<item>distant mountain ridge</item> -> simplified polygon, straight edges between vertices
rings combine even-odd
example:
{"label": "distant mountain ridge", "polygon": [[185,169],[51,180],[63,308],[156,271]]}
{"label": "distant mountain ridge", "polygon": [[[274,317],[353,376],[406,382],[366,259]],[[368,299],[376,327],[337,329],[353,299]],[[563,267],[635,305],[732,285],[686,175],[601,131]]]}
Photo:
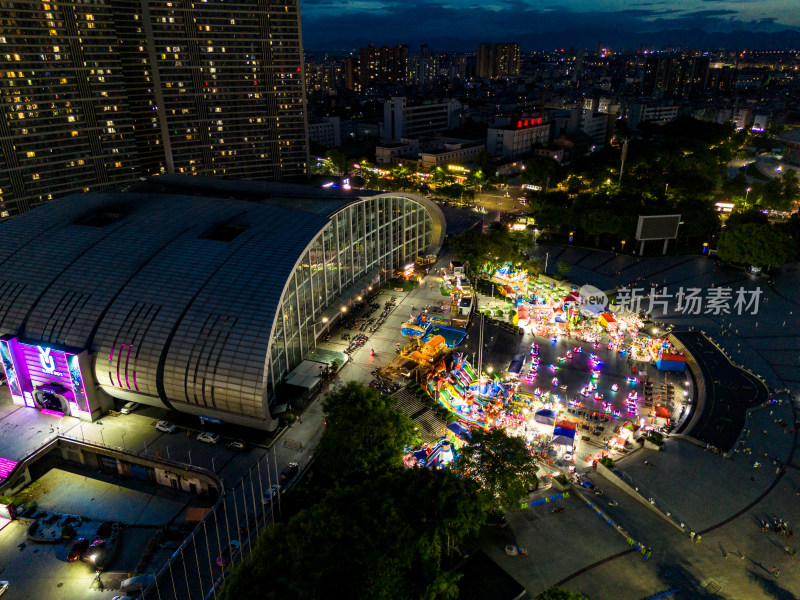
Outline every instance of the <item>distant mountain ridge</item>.
{"label": "distant mountain ridge", "polygon": [[411,37],[404,38],[399,36],[393,39],[373,40],[365,38],[318,40],[312,23],[308,28],[304,27],[304,45],[306,50],[349,50],[372,44],[380,45],[408,44],[412,51],[426,42],[434,51],[474,51],[480,42],[518,41],[523,51],[560,49],[565,48],[584,48],[595,50],[598,44],[616,50],[637,50],[645,46],[655,50],[666,48],[682,48],[707,50],[730,49],[775,50],[800,49],[800,31],[787,29],[775,32],[757,32],[742,30],[727,32],[711,32],[698,29],[675,29],[652,32],[639,32],[611,29],[575,29],[544,33],[508,34],[501,39],[483,38],[466,39],[462,37],[448,36],[422,40]]}

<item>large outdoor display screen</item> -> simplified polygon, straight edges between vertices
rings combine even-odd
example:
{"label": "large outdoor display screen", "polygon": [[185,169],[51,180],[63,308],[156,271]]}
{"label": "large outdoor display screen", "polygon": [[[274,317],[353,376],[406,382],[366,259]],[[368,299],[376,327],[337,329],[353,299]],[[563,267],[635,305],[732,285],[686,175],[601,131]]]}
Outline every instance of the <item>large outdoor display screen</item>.
{"label": "large outdoor display screen", "polygon": [[85,391],[84,380],[76,354],[53,348],[46,345],[23,343],[15,339],[0,340],[0,356],[9,385],[9,389],[15,403],[46,410],[50,412],[68,413],[77,416],[79,411],[90,411]]}
{"label": "large outdoor display screen", "polygon": [[636,234],[636,239],[642,241],[651,240],[674,239],[677,237],[678,229],[682,215],[655,215],[653,216],[639,216]]}

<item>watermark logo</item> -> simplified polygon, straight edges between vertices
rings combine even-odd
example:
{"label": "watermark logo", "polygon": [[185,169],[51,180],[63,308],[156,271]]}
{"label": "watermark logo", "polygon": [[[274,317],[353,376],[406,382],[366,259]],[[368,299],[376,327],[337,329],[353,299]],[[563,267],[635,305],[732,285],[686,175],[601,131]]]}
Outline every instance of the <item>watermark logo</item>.
{"label": "watermark logo", "polygon": [[648,291],[645,287],[622,288],[617,291],[617,310],[626,309],[634,313],[658,314],[709,315],[715,316],[732,314],[741,315],[756,315],[759,309],[762,292],[761,288],[750,290],[740,287],[736,290],[728,287],[711,287],[706,290],[694,287],[685,288],[681,286],[673,293],[665,287],[659,288],[651,287]]}
{"label": "watermark logo", "polygon": [[592,285],[586,284],[580,288],[579,293],[580,301],[582,305],[598,305],[603,307],[607,307],[609,303],[607,295],[601,290]]}

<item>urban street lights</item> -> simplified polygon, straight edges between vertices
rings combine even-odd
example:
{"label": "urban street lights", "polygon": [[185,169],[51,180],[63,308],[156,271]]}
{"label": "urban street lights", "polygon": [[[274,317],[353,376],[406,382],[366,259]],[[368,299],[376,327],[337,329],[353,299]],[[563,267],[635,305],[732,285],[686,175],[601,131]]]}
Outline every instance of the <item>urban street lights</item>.
{"label": "urban street lights", "polygon": [[752,189],[748,187],[746,190],[745,204],[747,204],[749,194],[751,190]]}
{"label": "urban street lights", "polygon": [[125,445],[124,439],[128,432],[124,432],[121,437],[122,441],[122,445],[125,450],[127,449]]}
{"label": "urban street lights", "polygon": [[105,446],[106,445],[104,440],[103,429],[104,428],[101,428],[99,429],[103,446]]}

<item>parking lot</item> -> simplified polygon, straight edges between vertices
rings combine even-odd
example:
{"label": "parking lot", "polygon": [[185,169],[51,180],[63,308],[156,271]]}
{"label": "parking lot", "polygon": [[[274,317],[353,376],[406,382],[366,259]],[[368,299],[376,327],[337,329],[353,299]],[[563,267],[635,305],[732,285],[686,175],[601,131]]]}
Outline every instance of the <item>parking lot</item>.
{"label": "parking lot", "polygon": [[90,565],[80,561],[69,563],[67,557],[70,547],[68,543],[42,544],[34,544],[26,540],[26,525],[20,521],[13,521],[0,532],[0,554],[3,558],[0,564],[0,578],[11,581],[11,587],[2,600],[73,600],[89,597],[99,600],[108,600],[116,594],[113,590],[97,591],[89,591],[96,574]]}

